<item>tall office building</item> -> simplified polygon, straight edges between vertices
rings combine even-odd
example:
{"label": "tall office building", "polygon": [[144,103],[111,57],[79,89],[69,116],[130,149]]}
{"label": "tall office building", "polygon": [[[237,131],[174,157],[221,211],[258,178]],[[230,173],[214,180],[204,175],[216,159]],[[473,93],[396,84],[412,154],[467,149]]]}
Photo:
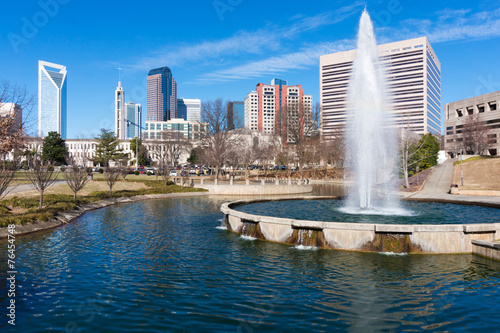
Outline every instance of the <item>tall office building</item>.
{"label": "tall office building", "polygon": [[125,118],[125,122],[124,120],[126,130],[124,139],[131,139],[136,137],[141,138],[142,109],[141,104],[137,104],[133,102],[128,102],[130,103],[125,103],[124,110]]}
{"label": "tall office building", "polygon": [[251,130],[254,130],[268,134],[277,134],[281,136],[284,142],[294,142],[294,136],[298,131],[303,132],[304,129],[312,126],[312,95],[305,95],[301,85],[287,85],[287,81],[274,78],[270,85],[262,83],[257,84],[256,91],[250,92],[245,99],[245,127]]}
{"label": "tall office building", "polygon": [[171,107],[170,114],[170,119],[172,119],[179,118],[177,114],[178,111],[177,110],[178,105],[177,100],[177,84],[175,80],[175,79],[172,78],[172,94],[170,97],[170,109]]}
{"label": "tall office building", "polygon": [[232,102],[228,102],[227,107],[227,115],[228,129],[230,130],[239,128],[244,127],[245,108],[245,104],[244,101],[234,101]]}
{"label": "tall office building", "polygon": [[[392,110],[395,115],[396,126],[403,127],[420,134],[431,133],[439,135],[441,131],[441,82],[440,63],[426,37],[422,37],[378,46],[380,60],[385,69],[388,87],[388,93],[392,103]],[[346,109],[347,90],[356,50],[324,55],[320,57],[320,102],[321,106],[320,123],[322,134],[326,139],[334,137],[336,133],[344,131],[347,118]]]}
{"label": "tall office building", "polygon": [[39,60],[38,65],[38,137],[45,137],[49,132],[54,131],[60,134],[61,137],[65,139],[67,135],[67,72],[65,66]]}
{"label": "tall office building", "polygon": [[172,76],[171,70],[167,67],[159,68],[150,70],[147,80],[147,114],[146,121],[167,121],[173,116],[175,117],[177,105],[177,100],[176,96],[177,86]]}
{"label": "tall office building", "polygon": [[201,99],[187,99],[183,98],[177,100],[177,118],[186,120],[192,123],[200,122],[201,118]]}
{"label": "tall office building", "polygon": [[257,131],[258,129],[259,102],[259,96],[256,91],[251,91],[253,92],[248,93],[244,101],[245,118],[244,119],[244,127],[252,131]]}
{"label": "tall office building", "polygon": [[124,140],[126,138],[125,119],[125,113],[124,109],[125,107],[125,93],[121,85],[121,83],[119,80],[118,85],[115,91],[115,137],[120,140]]}

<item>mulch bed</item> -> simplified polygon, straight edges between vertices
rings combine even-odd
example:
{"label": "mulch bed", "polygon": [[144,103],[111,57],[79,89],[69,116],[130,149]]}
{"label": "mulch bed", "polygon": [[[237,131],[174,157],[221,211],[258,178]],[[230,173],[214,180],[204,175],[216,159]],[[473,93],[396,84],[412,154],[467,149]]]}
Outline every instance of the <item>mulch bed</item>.
{"label": "mulch bed", "polygon": [[405,182],[404,178],[399,179],[398,181],[398,185],[399,191],[404,192],[413,192],[418,191],[421,187],[425,179],[429,176],[432,171],[432,168],[419,172],[419,183],[417,186],[417,176],[415,175],[411,177],[408,178],[410,186],[409,188],[405,188]]}

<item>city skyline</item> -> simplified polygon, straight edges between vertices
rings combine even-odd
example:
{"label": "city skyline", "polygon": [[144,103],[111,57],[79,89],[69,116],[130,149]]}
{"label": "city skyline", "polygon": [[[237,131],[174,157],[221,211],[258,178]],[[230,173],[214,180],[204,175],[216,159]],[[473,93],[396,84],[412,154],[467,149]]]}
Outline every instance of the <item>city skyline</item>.
{"label": "city skyline", "polygon": [[[253,90],[255,82],[267,82],[274,77],[286,77],[291,85],[303,84],[315,101],[319,101],[319,55],[354,49],[358,19],[365,5],[373,18],[378,44],[426,36],[429,40],[442,64],[442,86],[441,111],[445,103],[500,90],[500,73],[495,56],[500,50],[499,1],[482,1],[473,3],[460,1],[445,5],[437,3],[427,4],[424,8],[415,2],[404,3],[397,1],[381,3],[375,1],[357,2],[347,5],[340,2],[321,2],[298,7],[293,0],[285,10],[278,4],[268,4],[265,12],[259,11],[257,6],[244,2],[221,9],[208,2],[197,1],[189,7],[192,21],[198,24],[182,25],[182,18],[173,17],[167,28],[147,15],[132,24],[119,24],[119,18],[134,13],[139,17],[146,12],[155,17],[168,8],[180,12],[189,8],[184,4],[154,4],[158,7],[153,13],[129,0],[117,9],[111,4],[100,4],[98,11],[92,10],[92,2],[84,4],[54,0],[57,6],[47,7],[36,2],[25,4],[8,3],[5,10],[11,14],[6,16],[0,32],[2,47],[6,51],[0,66],[1,79],[26,86],[32,94],[37,95],[36,63],[39,58],[66,65],[71,74],[71,84],[68,88],[68,137],[93,137],[101,127],[112,129],[114,125],[114,103],[111,91],[115,90],[119,67],[123,68],[121,80],[130,100],[146,106],[146,80],[149,69],[167,66],[174,72],[178,87],[177,97],[201,98],[202,102],[220,97],[226,100],[243,100],[247,92]],[[129,52],[131,43],[138,52]],[[86,105],[94,105],[90,111]],[[93,26],[87,24],[91,19]]]}

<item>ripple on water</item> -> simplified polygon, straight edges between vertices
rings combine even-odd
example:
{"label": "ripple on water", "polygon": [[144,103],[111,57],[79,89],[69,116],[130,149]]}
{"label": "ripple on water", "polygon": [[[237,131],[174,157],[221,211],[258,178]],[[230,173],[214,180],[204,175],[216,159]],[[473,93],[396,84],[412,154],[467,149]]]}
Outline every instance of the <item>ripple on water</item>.
{"label": "ripple on water", "polygon": [[[62,228],[17,239],[19,270],[18,322],[17,331],[28,332],[77,330],[92,332],[121,331],[125,332],[206,331],[327,331],[342,330],[374,331],[433,330],[450,331],[500,327],[498,313],[500,309],[500,264],[470,255],[387,255],[316,249],[301,250],[285,245],[267,242],[241,241],[239,235],[215,228],[221,225],[220,200],[208,197],[149,201],[109,207],[84,214],[81,218]],[[6,285],[1,285],[0,302],[5,305]],[[5,262],[0,262],[0,269],[6,271]],[[10,331],[4,324],[1,331]],[[5,241],[0,247],[5,251]]]}

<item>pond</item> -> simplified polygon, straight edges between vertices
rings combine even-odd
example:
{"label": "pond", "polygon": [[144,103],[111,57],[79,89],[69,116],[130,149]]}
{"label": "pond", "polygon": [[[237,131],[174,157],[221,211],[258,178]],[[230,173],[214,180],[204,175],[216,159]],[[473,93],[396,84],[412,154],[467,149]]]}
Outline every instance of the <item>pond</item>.
{"label": "pond", "polygon": [[[247,240],[220,227],[222,216],[219,205],[226,199],[207,196],[147,201],[113,206],[89,212],[66,226],[36,234],[16,238],[16,256],[18,293],[16,297],[16,327],[8,325],[5,316],[0,323],[0,331],[25,333],[46,331],[69,332],[261,332],[401,331],[405,330],[456,331],[495,331],[500,325],[500,263],[470,255],[394,255],[323,250],[301,250],[291,246],[255,240]],[[6,262],[7,242],[1,241],[0,271],[4,274],[8,271]],[[0,293],[0,305],[4,310],[7,305],[7,284],[2,283]]]}

